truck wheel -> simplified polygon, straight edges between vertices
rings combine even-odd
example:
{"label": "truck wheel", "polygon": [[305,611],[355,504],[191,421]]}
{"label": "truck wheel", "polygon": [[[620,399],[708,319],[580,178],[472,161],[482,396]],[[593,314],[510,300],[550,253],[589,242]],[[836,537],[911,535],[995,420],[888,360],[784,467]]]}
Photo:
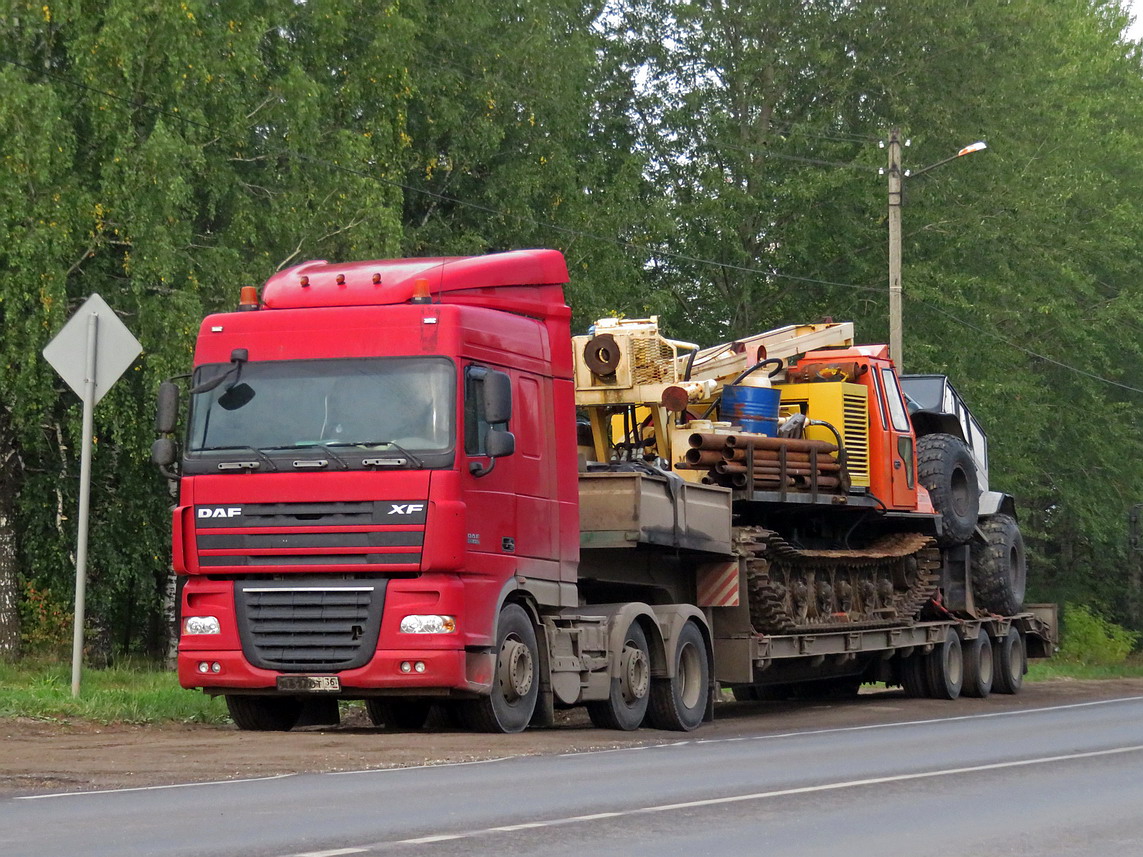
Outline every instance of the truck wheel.
{"label": "truck wheel", "polygon": [[942,547],[963,544],[970,539],[976,526],[979,512],[979,490],[975,463],[966,445],[958,438],[950,434],[936,433],[920,437],[917,441],[917,473],[919,483],[927,489],[935,509],[942,514],[942,533],[937,541]]}
{"label": "truck wheel", "polygon": [[651,668],[646,635],[638,623],[633,621],[627,631],[620,659],[620,675],[612,678],[608,700],[589,702],[586,706],[591,721],[596,727],[629,731],[637,729],[642,723],[648,707],[651,680],[650,675]]}
{"label": "truck wheel", "polygon": [[374,726],[385,727],[396,730],[418,730],[424,727],[431,709],[431,702],[427,700],[415,699],[371,698],[365,700],[365,706],[371,722]]}
{"label": "truck wheel", "polygon": [[906,696],[912,698],[923,698],[928,696],[927,684],[925,673],[925,655],[914,654],[902,660],[899,666],[901,684]]}
{"label": "truck wheel", "polygon": [[964,666],[964,679],[962,692],[966,697],[986,698],[992,690],[994,676],[993,663],[993,649],[988,636],[982,629],[977,638],[963,642]]}
{"label": "truck wheel", "polygon": [[963,654],[960,637],[950,630],[944,642],[939,644],[925,657],[926,673],[928,693],[932,698],[954,700],[960,695],[963,686],[964,676]]}
{"label": "truck wheel", "polygon": [[228,711],[234,723],[242,731],[288,731],[296,725],[301,715],[302,703],[300,699],[293,697],[225,695]]}
{"label": "truck wheel", "polygon": [[978,608],[1003,615],[1012,615],[1019,612],[1022,606],[1026,587],[1026,559],[1023,539],[1016,520],[1008,515],[998,514],[986,518],[980,525],[986,543],[984,548],[973,552],[971,574],[974,599]]}
{"label": "truck wheel", "polygon": [[1017,628],[1012,627],[1005,636],[995,640],[993,647],[995,670],[994,689],[997,693],[1016,694],[1021,689],[1026,668],[1026,651],[1023,637]]}
{"label": "truck wheel", "polygon": [[460,712],[467,728],[475,731],[498,733],[514,733],[523,731],[529,724],[536,706],[540,680],[539,671],[540,663],[536,633],[528,613],[518,605],[509,604],[502,609],[497,624],[497,657],[490,695],[461,703]]}
{"label": "truck wheel", "polygon": [[705,715],[709,694],[709,653],[702,633],[694,622],[686,622],[677,638],[673,655],[675,670],[674,678],[652,680],[648,715],[650,724],[655,728],[674,731],[691,731],[701,724]]}

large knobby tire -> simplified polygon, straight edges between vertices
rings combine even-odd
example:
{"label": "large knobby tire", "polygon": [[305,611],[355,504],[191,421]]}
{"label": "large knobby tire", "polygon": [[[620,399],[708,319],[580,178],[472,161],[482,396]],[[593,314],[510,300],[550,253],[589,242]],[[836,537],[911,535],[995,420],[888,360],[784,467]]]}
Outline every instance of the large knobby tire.
{"label": "large knobby tire", "polygon": [[989,517],[981,522],[981,530],[985,538],[985,545],[982,549],[974,550],[971,571],[974,600],[978,608],[1003,615],[1014,615],[1022,609],[1026,586],[1026,559],[1023,539],[1016,520],[1008,515],[998,514]]}
{"label": "large knobby tire", "polygon": [[295,697],[225,695],[226,702],[229,714],[238,728],[245,731],[289,731],[298,723],[302,710],[302,701]]}
{"label": "large knobby tire", "polygon": [[496,645],[497,656],[490,694],[474,700],[464,700],[459,710],[465,725],[473,731],[497,733],[514,733],[523,731],[528,725],[535,710],[538,697],[541,664],[535,629],[526,611],[521,606],[509,604],[502,609],[498,619]]}
{"label": "large knobby tire", "polygon": [[927,489],[933,504],[942,517],[942,532],[937,542],[944,547],[964,544],[972,537],[979,514],[979,488],[975,463],[966,445],[957,436],[941,433],[920,436],[917,441],[917,473],[919,483]]}
{"label": "large knobby tire", "polygon": [[968,697],[979,698],[986,698],[991,691],[994,679],[993,652],[991,642],[987,634],[981,629],[977,639],[963,641],[964,667],[964,678],[962,694]]}
{"label": "large knobby tire", "polygon": [[374,726],[409,731],[423,729],[433,705],[429,700],[421,699],[379,698],[367,698],[364,703],[370,720]]}
{"label": "large knobby tire", "polygon": [[1013,626],[1004,637],[997,638],[993,645],[995,671],[993,688],[997,693],[1012,694],[1018,693],[1022,687],[1026,666],[1026,651],[1023,635]]}
{"label": "large knobby tire", "polygon": [[940,643],[925,657],[926,673],[926,687],[931,698],[953,700],[959,696],[963,687],[964,675],[963,653],[960,638],[957,634],[950,631],[944,642]]}
{"label": "large knobby tire", "polygon": [[619,675],[612,678],[607,700],[589,702],[586,706],[591,721],[595,727],[631,731],[640,728],[647,710],[650,696],[651,668],[646,635],[636,620],[627,629],[620,659]]}
{"label": "large knobby tire", "polygon": [[650,724],[656,728],[674,731],[691,731],[703,723],[710,694],[709,651],[703,634],[694,622],[688,621],[677,636],[673,653],[674,678],[653,679],[648,717]]}

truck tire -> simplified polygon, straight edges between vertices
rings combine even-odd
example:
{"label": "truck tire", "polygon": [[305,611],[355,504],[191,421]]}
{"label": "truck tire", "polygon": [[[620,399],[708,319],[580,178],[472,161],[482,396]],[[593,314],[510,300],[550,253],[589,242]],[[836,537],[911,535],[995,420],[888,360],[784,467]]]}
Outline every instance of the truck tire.
{"label": "truck tire", "polygon": [[709,652],[703,634],[694,622],[686,622],[676,639],[674,651],[670,656],[674,659],[674,677],[669,679],[656,679],[652,680],[648,716],[649,722],[654,728],[673,731],[692,731],[703,722],[710,694],[709,687],[710,677]]}
{"label": "truck tire", "polygon": [[899,666],[901,685],[906,696],[912,698],[923,698],[929,696],[925,672],[926,668],[926,655],[914,654],[902,660]]}
{"label": "truck tire", "polygon": [[651,681],[651,667],[646,636],[637,621],[633,621],[626,632],[623,650],[620,656],[620,675],[612,678],[608,699],[600,701],[587,702],[586,706],[591,722],[598,728],[616,729],[627,731],[637,730],[642,723],[648,707]]}
{"label": "truck tire", "polygon": [[375,726],[404,731],[418,730],[424,727],[431,709],[431,701],[421,699],[378,698],[367,698],[364,703],[371,723]]}
{"label": "truck tire", "polygon": [[964,678],[962,694],[968,697],[979,698],[986,698],[992,690],[994,675],[993,652],[990,638],[982,629],[976,639],[963,642],[964,665]]}
{"label": "truck tire", "polygon": [[231,719],[239,729],[245,731],[288,731],[296,725],[302,713],[302,701],[295,697],[288,697],[245,695],[225,695],[226,703]]}
{"label": "truck tire", "polygon": [[979,489],[975,463],[965,443],[951,434],[933,433],[917,439],[917,474],[919,483],[927,489],[933,504],[942,517],[942,532],[937,541],[943,547],[965,544],[972,536],[979,516]]}
{"label": "truck tire", "polygon": [[935,646],[932,652],[925,656],[926,688],[931,698],[953,700],[960,696],[963,687],[964,675],[964,667],[963,652],[959,635],[950,630],[945,640]]}
{"label": "truck tire", "polygon": [[985,545],[983,549],[973,551],[971,574],[974,599],[978,608],[1003,615],[1014,615],[1022,609],[1026,586],[1026,559],[1023,539],[1016,520],[1009,515],[997,514],[982,520],[980,527],[985,539]]}
{"label": "truck tire", "polygon": [[1026,651],[1023,636],[1017,628],[1011,627],[1004,637],[997,638],[993,644],[994,666],[995,664],[994,689],[997,693],[1012,694],[1018,693],[1022,687],[1024,675],[1026,671]]}
{"label": "truck tire", "polygon": [[523,731],[528,725],[536,707],[540,681],[540,659],[535,629],[526,611],[518,605],[510,604],[502,608],[497,624],[496,663],[490,695],[461,702],[459,711],[466,727],[474,731],[496,733],[515,733]]}

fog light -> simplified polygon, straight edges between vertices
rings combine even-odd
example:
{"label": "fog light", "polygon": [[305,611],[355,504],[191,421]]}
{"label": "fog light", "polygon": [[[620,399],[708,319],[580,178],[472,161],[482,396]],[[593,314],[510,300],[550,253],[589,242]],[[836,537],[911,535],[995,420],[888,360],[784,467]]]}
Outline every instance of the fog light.
{"label": "fog light", "polygon": [[209,664],[206,662],[200,662],[197,668],[200,673],[205,673],[209,672],[210,668]]}
{"label": "fog light", "polygon": [[400,663],[400,671],[403,673],[409,673],[411,670],[411,665],[409,661],[405,661]]}
{"label": "fog light", "polygon": [[218,662],[213,662],[211,665],[211,672],[216,674],[221,672],[221,664]]}
{"label": "fog light", "polygon": [[400,632],[412,634],[432,634],[455,633],[456,629],[455,617],[447,615],[439,615],[435,614],[423,615],[407,615],[400,621]]}
{"label": "fog light", "polygon": [[426,668],[424,662],[419,661],[414,664],[414,668],[415,672],[420,673],[424,673]]}
{"label": "fog light", "polygon": [[183,634],[209,635],[216,635],[221,633],[221,628],[219,620],[213,616],[195,616],[185,618],[183,622]]}

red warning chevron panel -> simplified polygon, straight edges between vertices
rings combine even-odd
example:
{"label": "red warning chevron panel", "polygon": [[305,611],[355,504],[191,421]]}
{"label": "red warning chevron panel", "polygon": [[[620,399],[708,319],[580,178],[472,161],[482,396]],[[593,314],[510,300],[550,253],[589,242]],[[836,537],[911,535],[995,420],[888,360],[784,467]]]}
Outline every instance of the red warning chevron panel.
{"label": "red warning chevron panel", "polygon": [[739,565],[737,561],[700,565],[697,574],[697,602],[698,606],[722,607],[740,606],[739,581]]}

